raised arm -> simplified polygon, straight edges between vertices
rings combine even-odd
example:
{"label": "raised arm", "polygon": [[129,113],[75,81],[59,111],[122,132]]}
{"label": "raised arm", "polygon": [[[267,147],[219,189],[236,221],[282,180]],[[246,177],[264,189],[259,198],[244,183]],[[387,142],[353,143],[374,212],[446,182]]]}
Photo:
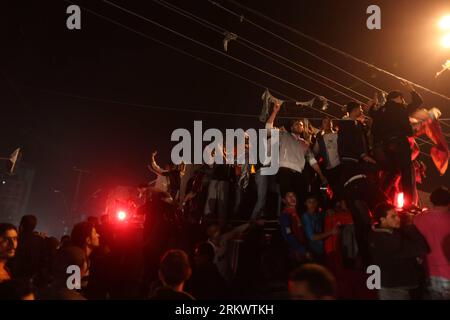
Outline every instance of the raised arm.
{"label": "raised arm", "polygon": [[183,177],[185,175],[186,169],[186,165],[183,161],[179,166],[180,177]]}
{"label": "raised arm", "polygon": [[410,116],[412,114],[419,108],[420,108],[423,103],[423,101],[420,95],[415,91],[411,91],[411,93],[412,101],[408,104],[407,109],[407,110]]}
{"label": "raised arm", "polygon": [[222,239],[227,241],[230,240],[239,234],[244,232],[250,227],[250,223],[246,223],[236,227],[230,231],[222,235]]}
{"label": "raised arm", "polygon": [[281,105],[279,104],[275,104],[272,112],[266,123],[266,129],[272,129],[274,128],[273,125],[276,117],[280,109]]}
{"label": "raised arm", "polygon": [[313,241],[317,241],[324,240],[329,237],[333,235],[337,235],[339,232],[339,228],[340,224],[339,224],[335,226],[330,230],[325,232],[317,233],[314,232],[314,228],[313,223],[311,219],[308,215],[309,214],[303,214],[302,218],[301,219],[305,234],[306,237],[309,242]]}
{"label": "raised arm", "polygon": [[377,92],[375,92],[373,98],[367,102],[366,106],[362,107],[364,108],[364,112],[369,115],[369,117],[373,119],[376,115],[380,107],[380,105]]}
{"label": "raised arm", "polygon": [[150,170],[159,175],[163,175],[168,171],[166,170],[162,170],[164,169],[160,168],[156,162],[155,158],[157,154],[157,151],[153,151],[151,159],[151,162],[149,168]]}
{"label": "raised arm", "polygon": [[409,82],[402,82],[402,84],[405,88],[409,90],[411,94],[411,102],[407,105],[407,109],[409,116],[413,113],[422,105],[423,101],[421,96],[417,93],[413,84]]}

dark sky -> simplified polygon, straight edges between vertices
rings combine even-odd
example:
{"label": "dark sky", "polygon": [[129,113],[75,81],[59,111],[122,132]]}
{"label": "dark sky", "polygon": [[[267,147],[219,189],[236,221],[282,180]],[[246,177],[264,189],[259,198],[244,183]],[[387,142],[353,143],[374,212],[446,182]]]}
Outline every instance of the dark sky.
{"label": "dark sky", "polygon": [[[83,180],[81,199],[86,203],[89,194],[100,188],[106,190],[116,185],[136,184],[152,178],[145,168],[152,150],[159,149],[162,162],[169,160],[170,134],[176,128],[192,129],[194,120],[202,120],[205,127],[231,128],[260,126],[256,118],[158,110],[132,105],[136,104],[244,114],[258,114],[261,107],[260,99],[263,89],[163,46],[102,19],[82,9],[82,29],[74,32],[66,28],[66,8],[70,4],[62,0],[32,1],[2,0],[0,97],[3,112],[0,148],[1,154],[7,154],[19,146],[23,148],[23,160],[36,169],[36,175],[29,210],[40,215],[43,229],[50,229],[62,208],[61,198],[52,191],[60,188],[71,200],[76,180],[72,167],[76,166],[92,172]],[[434,80],[434,74],[449,57],[450,51],[442,49],[439,44],[440,32],[436,25],[439,18],[450,11],[449,1],[416,0],[376,1],[354,0],[286,0],[282,1],[246,0],[241,3],[329,44],[389,71],[450,96],[450,72]],[[301,64],[371,97],[373,89],[285,43],[220,10],[204,0],[168,0],[172,3]],[[309,100],[313,96],[292,86],[201,47],[97,0],[73,2],[130,27],[300,100]],[[399,88],[398,80],[354,62],[297,35],[274,25],[236,7],[223,0],[224,5],[278,34],[385,90]],[[162,7],[153,1],[113,0],[119,5],[221,50],[223,37]],[[344,104],[348,99],[254,53],[231,41],[228,54],[266,70],[282,78]],[[371,31],[366,28],[366,7],[374,3],[381,7],[382,30]],[[450,117],[449,101],[419,90],[424,95],[425,105],[439,107],[446,119]],[[449,175],[438,177],[436,169],[424,158],[429,167],[425,188],[448,182]],[[327,110],[335,116],[343,115],[335,105]],[[315,112],[298,111],[301,116],[321,116]],[[111,101],[104,102],[73,97],[82,96]]]}

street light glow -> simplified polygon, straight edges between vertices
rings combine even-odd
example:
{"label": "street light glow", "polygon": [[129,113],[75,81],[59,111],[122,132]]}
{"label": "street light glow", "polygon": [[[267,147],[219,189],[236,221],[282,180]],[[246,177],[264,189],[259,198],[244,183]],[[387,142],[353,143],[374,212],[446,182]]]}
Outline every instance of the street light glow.
{"label": "street light glow", "polygon": [[441,38],[441,45],[445,48],[450,48],[450,33],[448,34],[447,34]]}
{"label": "street light glow", "polygon": [[440,21],[439,22],[439,27],[444,30],[449,30],[450,28],[450,15],[448,15],[443,17],[442,17]]}

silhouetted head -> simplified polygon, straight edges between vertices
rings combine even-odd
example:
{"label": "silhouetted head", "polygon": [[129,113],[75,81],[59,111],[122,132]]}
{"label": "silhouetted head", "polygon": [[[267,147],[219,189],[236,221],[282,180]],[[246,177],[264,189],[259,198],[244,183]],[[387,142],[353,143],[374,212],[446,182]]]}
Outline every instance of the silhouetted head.
{"label": "silhouetted head", "polygon": [[355,119],[359,118],[363,115],[363,111],[361,105],[358,103],[354,101],[351,101],[346,104],[346,110],[348,114],[351,119]]}
{"label": "silhouetted head", "polygon": [[33,215],[24,215],[21,219],[19,226],[19,232],[21,233],[32,234],[35,229],[37,225],[37,217]]}
{"label": "silhouetted head", "polygon": [[390,91],[386,98],[387,101],[393,101],[400,104],[406,104],[406,102],[405,100],[402,92],[397,90]]}
{"label": "silhouetted head", "polygon": [[69,235],[63,235],[60,240],[60,246],[61,248],[69,246],[71,242],[71,239]]}
{"label": "silhouetted head", "polygon": [[450,191],[448,188],[441,186],[434,190],[430,195],[430,199],[431,203],[435,206],[442,206],[446,207],[450,206]]}
{"label": "silhouetted head", "polygon": [[305,264],[293,271],[289,277],[288,288],[291,299],[296,300],[334,300],[336,297],[336,282],[334,276],[324,267],[317,264],[311,264]]}
{"label": "silhouetted head", "polygon": [[91,223],[87,222],[81,222],[76,224],[72,230],[71,237],[71,241],[72,245],[77,246],[80,248],[87,248],[92,249],[99,246],[99,239],[100,237],[96,231],[95,227]]}
{"label": "silhouetted head", "polygon": [[97,227],[99,225],[99,221],[98,217],[93,216],[89,216],[87,219],[87,223],[88,222],[94,226],[95,227]]}
{"label": "silhouetted head", "polygon": [[374,211],[374,217],[377,222],[379,227],[387,229],[398,229],[401,225],[401,221],[395,206],[387,203],[382,203],[377,205]]}
{"label": "silhouetted head", "polygon": [[168,250],[164,255],[160,262],[159,275],[160,279],[164,285],[171,287],[176,287],[181,285],[190,278],[192,272],[187,254],[181,250]]}

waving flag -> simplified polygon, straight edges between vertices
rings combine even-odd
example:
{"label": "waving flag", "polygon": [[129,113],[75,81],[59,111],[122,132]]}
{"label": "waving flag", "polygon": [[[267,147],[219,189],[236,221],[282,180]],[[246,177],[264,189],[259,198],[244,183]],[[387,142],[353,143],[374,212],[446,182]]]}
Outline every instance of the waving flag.
{"label": "waving flag", "polygon": [[442,130],[438,120],[441,114],[439,110],[435,108],[428,110],[422,109],[413,114],[411,121],[416,132],[414,136],[426,135],[434,144],[431,148],[430,155],[436,167],[442,176],[444,175],[448,167],[449,155],[449,148],[446,140],[442,132]]}

